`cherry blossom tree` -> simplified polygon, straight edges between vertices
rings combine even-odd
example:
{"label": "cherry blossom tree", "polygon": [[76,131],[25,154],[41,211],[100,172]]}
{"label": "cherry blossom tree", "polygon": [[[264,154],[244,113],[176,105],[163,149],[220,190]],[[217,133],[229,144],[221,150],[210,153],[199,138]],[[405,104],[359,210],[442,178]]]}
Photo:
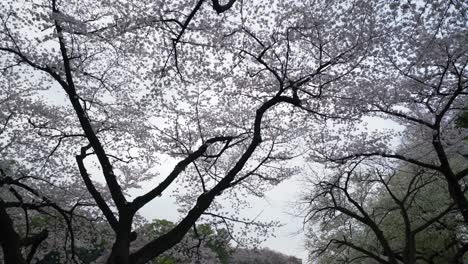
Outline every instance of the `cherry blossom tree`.
{"label": "cherry blossom tree", "polygon": [[[445,186],[437,191],[449,196],[456,214],[453,218],[463,219],[462,231],[468,222],[466,190],[466,143],[467,131],[461,121],[467,110],[467,75],[465,70],[468,62],[466,30],[467,26],[466,12],[468,8],[467,4],[457,1],[440,1],[404,3],[398,1],[390,3],[380,2],[377,9],[379,14],[375,26],[382,34],[374,47],[373,53],[361,68],[363,74],[355,79],[356,86],[349,86],[347,102],[354,102],[353,109],[357,109],[368,119],[328,123],[309,137],[310,159],[324,164],[334,172],[332,178],[324,180],[311,196],[313,205],[316,201],[324,202],[319,206],[312,205],[312,211],[330,217],[335,214],[342,216],[343,220],[339,220],[326,229],[332,233],[329,239],[321,240],[341,245],[340,251],[347,250],[358,252],[357,259],[363,255],[382,263],[414,263],[418,257],[415,249],[423,243],[411,236],[421,231],[414,219],[406,219],[400,228],[405,229],[405,247],[396,249],[379,224],[389,215],[374,215],[380,208],[372,204],[376,190],[389,194],[404,219],[406,214],[402,208],[416,209],[409,204],[405,205],[405,197],[411,197],[410,190],[418,192],[415,184],[406,188],[408,196],[391,195],[394,191],[386,183],[394,175],[377,171],[357,172],[352,169],[355,164],[367,159],[375,167],[385,161],[394,169],[411,166],[415,172],[424,171],[422,182],[430,181],[431,177],[426,175],[440,175]],[[385,131],[365,129],[364,120],[393,120],[396,128]],[[451,238],[456,248],[453,263],[458,263],[468,248],[465,236]],[[364,247],[354,244],[350,237],[356,237],[367,231],[378,243],[378,247],[369,244]],[[439,205],[443,199],[431,202],[435,206],[434,217],[450,208],[445,205]],[[411,173],[406,182],[411,184],[419,173]],[[344,261],[357,261],[349,258]],[[362,230],[362,225],[368,226]]]}
{"label": "cherry blossom tree", "polygon": [[231,258],[230,263],[237,264],[281,264],[298,264],[303,262],[299,259],[291,256],[287,256],[280,253],[267,248],[261,249],[238,249],[234,251]]}
{"label": "cherry blossom tree", "polygon": [[374,160],[364,159],[349,166],[340,173],[330,179],[315,182],[306,199],[309,204],[308,222],[320,224],[309,226],[308,243],[312,258],[318,258],[320,263],[353,263],[367,260],[379,263],[440,263],[462,263],[461,257],[466,251],[465,242],[466,232],[462,218],[455,208],[444,185],[441,176],[415,166],[394,168],[389,164],[379,163]]}
{"label": "cherry blossom tree", "polygon": [[[4,162],[13,162],[20,167],[2,178],[2,187],[11,190],[11,195],[2,191],[2,235],[2,246],[6,263],[38,262],[35,258],[25,257],[18,240],[30,216],[25,211],[23,220],[16,220],[14,211],[30,203],[36,214],[51,214],[36,207],[39,203],[48,205],[66,223],[60,231],[55,231],[54,239],[65,242],[65,248],[59,252],[63,262],[81,262],[74,252],[76,248],[76,229],[85,237],[97,226],[112,230],[107,263],[146,263],[174,247],[199,221],[212,219],[232,230],[232,223],[239,223],[263,235],[273,223],[259,223],[239,218],[224,209],[223,203],[239,212],[245,204],[245,195],[262,196],[265,190],[296,173],[297,169],[286,162],[302,152],[300,136],[314,120],[355,118],[357,113],[342,100],[348,93],[340,87],[349,85],[359,73],[358,68],[370,54],[374,39],[378,36],[373,27],[376,7],[373,3],[348,1],[274,1],[268,4],[254,1],[137,1],[87,1],[26,0],[1,2],[0,54],[3,83],[1,107],[2,129],[1,151]],[[138,246],[138,210],[172,190],[174,184],[179,188],[176,193],[182,219],[167,232]],[[178,162],[167,175],[159,174],[168,157]],[[146,180],[159,181],[147,191],[135,191]],[[77,224],[78,210],[91,227]],[[3,204],[19,205],[11,209]]]}

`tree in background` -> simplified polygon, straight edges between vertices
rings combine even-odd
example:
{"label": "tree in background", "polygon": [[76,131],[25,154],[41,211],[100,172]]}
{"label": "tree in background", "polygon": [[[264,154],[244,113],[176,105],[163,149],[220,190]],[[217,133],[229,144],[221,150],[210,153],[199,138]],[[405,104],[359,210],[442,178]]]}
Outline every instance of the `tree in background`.
{"label": "tree in background", "polygon": [[267,248],[259,249],[249,249],[239,248],[233,252],[229,263],[236,264],[301,264],[302,262],[301,260],[295,257],[291,256],[287,256],[278,252],[276,252]]}
{"label": "tree in background", "polygon": [[[370,258],[380,263],[429,263],[446,262],[461,263],[468,248],[465,232],[468,221],[468,205],[466,195],[466,177],[468,173],[465,157],[467,130],[462,124],[467,107],[468,89],[466,67],[468,63],[466,3],[457,1],[440,1],[405,3],[398,1],[390,3],[381,2],[377,10],[381,15],[375,25],[382,34],[367,68],[362,67],[364,74],[355,80],[356,85],[349,90],[348,103],[356,102],[355,107],[371,120],[392,119],[399,128],[387,131],[367,131],[361,122],[349,121],[334,123],[316,130],[321,136],[313,132],[309,138],[310,158],[325,165],[332,172],[324,180],[318,179],[310,197],[312,215],[322,223],[327,219],[335,219],[322,229],[317,226],[310,228],[317,242],[311,241],[315,253],[324,253],[324,263],[336,261],[335,257],[345,263],[362,261],[362,258]],[[430,240],[435,242],[432,246],[428,246]],[[398,185],[392,185],[397,178]]]}
{"label": "tree in background", "polygon": [[[457,151],[465,146],[466,129],[457,126],[455,121],[460,113],[466,110],[467,95],[466,74],[465,69],[468,62],[466,47],[466,19],[462,19],[467,7],[462,4],[435,2],[427,5],[417,4],[393,4],[382,6],[383,19],[379,25],[383,32],[389,32],[385,36],[376,59],[380,62],[369,67],[369,78],[362,79],[362,88],[352,96],[354,101],[360,100],[361,110],[371,116],[391,119],[406,128],[403,138],[409,140],[400,144],[397,152],[392,150],[389,140],[395,137],[395,134],[344,133],[342,137],[351,136],[360,140],[343,140],[346,145],[339,148],[340,152],[328,153],[323,149],[314,153],[318,158],[322,156],[324,160],[343,162],[364,156],[377,156],[406,162],[441,173],[445,177],[450,195],[468,224],[468,210],[464,209],[468,204],[464,194],[463,178],[468,174],[468,168],[455,166],[451,162],[449,157],[459,155]],[[337,134],[330,133],[326,140],[331,139]],[[383,15],[388,11],[394,15]]]}
{"label": "tree in background", "polygon": [[[185,263],[220,263],[227,264],[230,256],[231,250],[230,244],[231,238],[227,230],[223,229],[216,230],[207,224],[202,224],[193,227],[180,243],[166,252],[155,260],[156,264]],[[171,230],[175,225],[174,223],[166,220],[156,220],[144,227],[145,231],[142,233],[147,237],[157,237],[162,235]]]}
{"label": "tree in background", "polygon": [[343,169],[341,173],[329,179],[316,182],[305,200],[310,203],[308,220],[311,224],[308,234],[308,245],[311,251],[311,257],[318,259],[320,263],[352,263],[356,262],[387,263],[463,263],[461,258],[466,250],[464,246],[466,235],[463,221],[448,195],[442,176],[414,166],[400,166],[395,168],[390,165],[374,160],[364,159]]}

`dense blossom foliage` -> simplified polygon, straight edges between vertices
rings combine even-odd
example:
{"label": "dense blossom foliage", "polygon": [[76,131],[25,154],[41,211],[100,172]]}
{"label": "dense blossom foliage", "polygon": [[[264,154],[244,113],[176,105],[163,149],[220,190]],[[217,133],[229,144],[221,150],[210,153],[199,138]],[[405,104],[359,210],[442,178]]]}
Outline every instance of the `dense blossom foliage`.
{"label": "dense blossom foliage", "polygon": [[[466,156],[468,129],[462,124],[467,110],[467,78],[466,67],[468,62],[467,43],[467,4],[461,1],[416,1],[412,3],[400,1],[389,3],[382,1],[376,10],[378,15],[373,27],[381,33],[374,45],[372,55],[361,64],[362,75],[355,79],[356,85],[349,91],[347,101],[353,102],[363,115],[362,122],[336,122],[310,135],[310,159],[325,164],[327,177],[314,177],[310,194],[306,194],[306,201],[310,204],[307,217],[310,222],[309,243],[312,258],[319,258],[321,263],[354,263],[364,261],[379,263],[463,263],[463,257],[468,249],[466,230],[468,216],[465,179],[468,174]],[[393,129],[366,130],[363,123],[371,121],[377,122],[382,119],[395,121]]]}
{"label": "dense blossom foliage", "polygon": [[[183,1],[141,1],[134,3],[123,1],[2,1],[0,45],[2,77],[2,161],[14,163],[2,177],[2,210],[8,235],[3,236],[4,255],[7,263],[40,261],[41,256],[34,257],[37,249],[22,244],[22,240],[34,234],[28,227],[32,214],[51,214],[36,207],[45,207],[67,223],[61,231],[53,231],[54,236],[37,237],[37,244],[53,239],[65,241],[60,257],[65,261],[78,261],[75,242],[92,232],[81,225],[75,233],[78,216],[89,223],[92,230],[96,224],[109,225],[112,243],[108,263],[144,263],[158,256],[177,244],[196,222],[204,218],[232,229],[232,223],[239,223],[248,229],[240,234],[263,234],[276,223],[260,223],[238,218],[222,208],[227,205],[239,212],[246,204],[243,195],[262,196],[264,191],[298,171],[286,161],[300,153],[298,136],[304,120],[328,116],[328,110],[336,106],[335,90],[322,89],[324,85],[349,79],[349,74],[364,57],[369,37],[364,5],[355,7],[324,4],[309,10],[313,3],[302,3],[290,6],[281,1],[266,4],[253,2]],[[138,236],[137,210],[167,192],[175,182],[178,187],[177,198],[183,218],[171,230],[138,248],[131,246]],[[133,190],[149,179],[160,181],[147,192],[135,194]],[[346,20],[350,11],[361,22],[338,25],[326,19]],[[179,162],[168,174],[163,168],[168,156]],[[32,205],[21,214],[15,213],[13,208],[24,207],[25,202]],[[238,243],[256,243],[260,236],[242,236],[250,240]],[[24,250],[29,251],[27,259],[22,255]],[[361,34],[350,34],[350,28]],[[319,104],[321,96],[328,99]],[[347,112],[340,107],[340,114]]]}
{"label": "dense blossom foliage", "polygon": [[[457,216],[468,224],[468,201],[463,193],[468,169],[452,162],[465,154],[466,127],[457,125],[467,107],[466,67],[467,63],[467,5],[462,1],[283,1],[156,0],[126,1],[7,0],[0,3],[0,151],[1,155],[0,202],[0,241],[6,263],[39,263],[51,255],[64,263],[84,263],[82,251],[95,249],[106,254],[96,258],[109,264],[146,263],[164,255],[202,222],[224,227],[240,244],[258,244],[276,223],[242,219],[237,213],[248,205],[248,195],[262,197],[265,191],[303,170],[289,161],[301,155],[327,165],[334,175],[340,175],[361,159],[399,161],[439,174]],[[143,228],[145,220],[139,215],[140,209],[171,193],[176,197],[180,220],[163,233],[148,237]],[[370,118],[392,119],[404,129],[405,138],[396,130],[367,132],[363,123]],[[398,257],[387,248],[385,257],[389,263],[396,263]],[[414,260],[414,253],[402,256],[409,263]],[[177,163],[171,168],[167,160]]]}

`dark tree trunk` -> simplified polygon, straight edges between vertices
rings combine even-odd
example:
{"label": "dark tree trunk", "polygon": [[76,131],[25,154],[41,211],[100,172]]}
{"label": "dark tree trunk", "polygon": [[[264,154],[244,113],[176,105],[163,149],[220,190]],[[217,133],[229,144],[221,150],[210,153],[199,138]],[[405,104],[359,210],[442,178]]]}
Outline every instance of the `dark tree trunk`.
{"label": "dark tree trunk", "polygon": [[11,219],[7,213],[5,207],[4,202],[0,199],[0,243],[2,247],[3,251],[4,258],[5,264],[27,264],[21,253],[21,241],[19,236],[14,229],[13,223]]}

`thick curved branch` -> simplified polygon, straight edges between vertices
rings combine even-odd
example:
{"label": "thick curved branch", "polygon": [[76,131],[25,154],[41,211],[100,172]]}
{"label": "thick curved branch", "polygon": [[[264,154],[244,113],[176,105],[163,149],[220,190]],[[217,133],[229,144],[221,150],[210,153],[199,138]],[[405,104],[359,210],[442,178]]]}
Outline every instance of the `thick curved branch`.
{"label": "thick curved branch", "polygon": [[95,187],[91,180],[83,162],[83,161],[86,156],[86,151],[87,147],[82,147],[80,155],[76,155],[76,161],[82,178],[84,182],[87,189],[92,196],[98,206],[103,213],[109,223],[114,230],[117,230],[118,221],[110,208],[100,193]]}
{"label": "thick curved branch", "polygon": [[398,154],[391,154],[380,152],[374,152],[370,153],[360,153],[346,156],[338,158],[328,158],[330,161],[335,162],[343,163],[349,160],[362,157],[377,157],[390,158],[399,160],[414,164],[415,165],[433,170],[437,171],[441,171],[441,170],[440,166],[435,165],[427,163],[414,159]]}
{"label": "thick curved branch", "polygon": [[212,1],[213,5],[213,9],[219,14],[220,14],[230,9],[236,1],[237,0],[229,0],[229,2],[224,5],[221,5],[219,2],[219,0],[214,0]]}
{"label": "thick curved branch", "polygon": [[194,152],[190,154],[176,165],[173,170],[166,178],[166,179],[157,186],[147,193],[143,195],[136,198],[131,204],[134,211],[135,211],[142,207],[150,201],[156,197],[161,195],[164,190],[177,178],[179,174],[185,170],[187,166],[196,160],[204,154],[208,147],[210,145],[216,142],[224,141],[228,141],[233,139],[233,137],[215,137],[208,140]]}
{"label": "thick curved branch", "polygon": [[178,225],[167,233],[153,240],[137,251],[130,255],[130,263],[135,264],[142,264],[158,256],[179,242],[195,223],[200,216],[207,210],[217,195],[231,186],[231,182],[235,179],[236,175],[241,171],[256,149],[262,143],[261,132],[261,127],[262,119],[267,110],[282,102],[300,106],[300,102],[290,97],[277,95],[264,103],[257,109],[254,124],[254,129],[252,141],[239,159],[223,179],[220,180],[211,190],[200,195],[197,200],[195,205]]}

